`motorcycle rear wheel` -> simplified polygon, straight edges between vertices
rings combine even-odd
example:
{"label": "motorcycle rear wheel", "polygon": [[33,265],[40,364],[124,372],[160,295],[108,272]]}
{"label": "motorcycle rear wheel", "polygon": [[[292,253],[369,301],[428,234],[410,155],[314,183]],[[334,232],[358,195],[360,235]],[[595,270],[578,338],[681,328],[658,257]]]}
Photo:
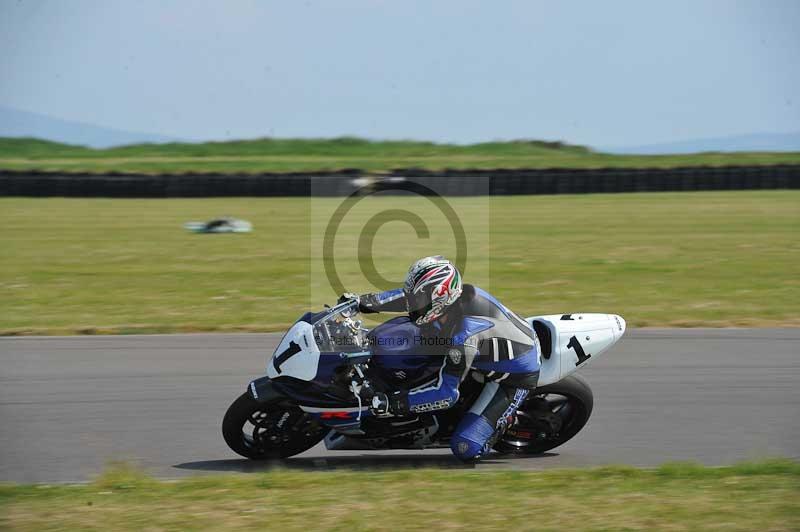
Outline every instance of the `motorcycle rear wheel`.
{"label": "motorcycle rear wheel", "polygon": [[239,455],[253,460],[277,459],[290,457],[308,450],[322,440],[329,429],[320,425],[307,413],[287,399],[282,399],[265,402],[258,402],[246,391],[230,405],[223,419],[222,428],[223,437],[230,448]]}
{"label": "motorcycle rear wheel", "polygon": [[587,382],[577,375],[571,375],[558,382],[536,389],[526,400],[519,409],[514,423],[493,447],[496,451],[508,454],[541,454],[563,444],[575,436],[587,423],[593,408],[593,394]]}

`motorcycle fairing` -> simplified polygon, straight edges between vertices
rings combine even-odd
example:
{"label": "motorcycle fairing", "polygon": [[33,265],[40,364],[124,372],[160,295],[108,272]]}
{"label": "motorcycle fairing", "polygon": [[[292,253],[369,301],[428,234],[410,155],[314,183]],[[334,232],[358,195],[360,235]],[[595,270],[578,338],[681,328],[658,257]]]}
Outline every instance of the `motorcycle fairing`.
{"label": "motorcycle fairing", "polygon": [[360,434],[364,432],[360,430],[362,420],[372,415],[367,406],[346,408],[341,406],[337,407],[325,408],[307,406],[302,404],[298,406],[304,411],[308,413],[320,423],[341,433],[351,433]]}
{"label": "motorcycle fairing", "polygon": [[397,449],[422,449],[430,447],[440,447],[445,446],[436,441],[440,431],[440,424],[436,416],[429,415],[407,420],[377,420],[372,417],[371,424],[379,423],[383,426],[379,429],[375,426],[368,428],[367,435],[349,434],[344,434],[340,431],[331,431],[324,439],[324,444],[328,450],[373,450],[382,448]]}
{"label": "motorcycle fairing", "polygon": [[[323,312],[305,314],[289,330],[284,336],[267,364],[267,376],[272,379],[291,378],[306,381],[317,380],[320,384],[331,385],[329,378],[333,372],[332,366],[341,366],[344,358],[355,362],[358,358],[368,359],[371,355],[360,334],[354,323],[350,318],[358,302],[350,301]],[[323,355],[332,355],[333,359]]]}
{"label": "motorcycle fairing", "polygon": [[272,379],[283,377],[291,377],[306,381],[312,380],[316,375],[320,357],[320,352],[314,340],[313,326],[305,321],[297,321],[284,336],[267,364],[267,375]]}

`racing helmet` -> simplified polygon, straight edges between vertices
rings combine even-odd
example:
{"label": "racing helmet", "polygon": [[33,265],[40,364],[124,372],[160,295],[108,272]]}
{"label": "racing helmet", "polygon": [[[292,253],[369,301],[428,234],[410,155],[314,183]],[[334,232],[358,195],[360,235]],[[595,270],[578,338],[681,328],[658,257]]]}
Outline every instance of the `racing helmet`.
{"label": "racing helmet", "polygon": [[441,317],[449,306],[455,303],[462,294],[463,287],[460,273],[453,263],[441,256],[429,256],[416,261],[410,268],[407,274],[403,289],[406,299],[409,316],[417,325],[424,325],[432,322]]}

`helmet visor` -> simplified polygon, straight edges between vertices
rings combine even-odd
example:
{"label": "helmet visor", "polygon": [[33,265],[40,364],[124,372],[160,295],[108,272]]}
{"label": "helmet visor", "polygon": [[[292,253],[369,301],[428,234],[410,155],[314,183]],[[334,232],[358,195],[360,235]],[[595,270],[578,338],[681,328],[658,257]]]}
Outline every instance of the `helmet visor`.
{"label": "helmet visor", "polygon": [[410,293],[404,290],[406,298],[406,302],[408,313],[412,316],[416,314],[420,316],[427,312],[431,304],[430,296],[427,290],[422,290],[416,293]]}

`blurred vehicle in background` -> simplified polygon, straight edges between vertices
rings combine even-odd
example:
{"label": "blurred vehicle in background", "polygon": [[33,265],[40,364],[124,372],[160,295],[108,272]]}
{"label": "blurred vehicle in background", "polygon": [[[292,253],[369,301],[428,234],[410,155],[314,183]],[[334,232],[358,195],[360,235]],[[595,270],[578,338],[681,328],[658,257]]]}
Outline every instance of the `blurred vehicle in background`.
{"label": "blurred vehicle in background", "polygon": [[185,229],[195,233],[247,233],[252,231],[252,225],[250,222],[230,217],[223,217],[204,222],[189,222],[184,225]]}

